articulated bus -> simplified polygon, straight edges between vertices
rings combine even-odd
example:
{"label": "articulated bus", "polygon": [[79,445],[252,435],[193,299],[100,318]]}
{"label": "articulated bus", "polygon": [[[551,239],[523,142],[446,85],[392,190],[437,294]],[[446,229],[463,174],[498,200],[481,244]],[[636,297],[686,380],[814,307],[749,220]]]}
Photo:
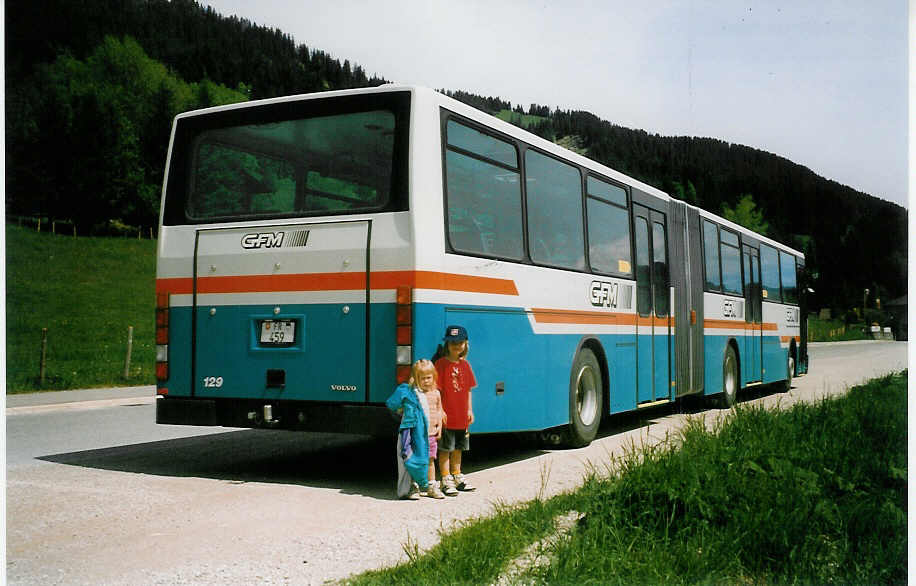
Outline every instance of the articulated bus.
{"label": "articulated bus", "polygon": [[156,283],[157,423],[383,434],[394,431],[395,422],[383,404],[415,359],[431,357],[449,324],[467,327],[478,388],[474,389],[475,433],[541,431],[577,447],[592,441],[604,416],[672,402],[689,395],[709,396],[730,407],[741,388],[768,383],[787,385],[808,370],[801,253],[439,93],[420,87],[390,86],[293,96],[205,109],[178,115],[174,121],[163,188]]}

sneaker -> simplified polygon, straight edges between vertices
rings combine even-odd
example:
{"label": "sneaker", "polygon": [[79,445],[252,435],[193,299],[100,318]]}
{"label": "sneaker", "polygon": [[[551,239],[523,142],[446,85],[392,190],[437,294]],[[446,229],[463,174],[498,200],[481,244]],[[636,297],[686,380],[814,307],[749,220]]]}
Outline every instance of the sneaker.
{"label": "sneaker", "polygon": [[426,491],[425,496],[436,499],[444,499],[445,497],[435,482],[430,482]]}
{"label": "sneaker", "polygon": [[412,483],[411,488],[405,499],[412,500],[420,500],[420,491],[418,486],[416,483]]}
{"label": "sneaker", "polygon": [[476,490],[476,487],[469,484],[463,474],[459,474],[454,476],[456,486],[457,490],[466,492],[470,492]]}
{"label": "sneaker", "polygon": [[442,493],[446,496],[456,496],[458,493],[454,480],[452,476],[445,476],[441,481],[441,489]]}

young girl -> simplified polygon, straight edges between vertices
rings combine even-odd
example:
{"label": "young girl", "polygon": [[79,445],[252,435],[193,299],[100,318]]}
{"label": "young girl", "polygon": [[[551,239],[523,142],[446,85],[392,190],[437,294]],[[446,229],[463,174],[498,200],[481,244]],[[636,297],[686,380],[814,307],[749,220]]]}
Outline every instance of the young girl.
{"label": "young girl", "polygon": [[461,472],[462,451],[469,451],[469,427],[474,421],[471,396],[471,391],[477,384],[473,371],[466,358],[469,347],[467,330],[461,326],[450,325],[446,329],[444,340],[444,355],[435,362],[444,410],[446,415],[445,426],[439,446],[438,460],[442,479],[441,483],[442,491],[446,496],[455,496],[460,491],[472,491],[476,488],[471,486]]}
{"label": "young girl", "polygon": [[403,499],[418,500],[421,492],[428,491],[428,417],[423,406],[426,401],[425,394],[408,383],[402,383],[386,401],[387,408],[401,415],[397,445],[398,478],[397,489],[397,496]]}
{"label": "young girl", "polygon": [[429,459],[428,472],[429,483],[426,495],[432,498],[443,499],[444,496],[436,483],[436,465],[438,443],[442,430],[442,423],[445,418],[445,414],[442,407],[441,395],[437,387],[437,373],[434,365],[430,360],[418,360],[413,366],[411,380],[425,395],[427,407]]}

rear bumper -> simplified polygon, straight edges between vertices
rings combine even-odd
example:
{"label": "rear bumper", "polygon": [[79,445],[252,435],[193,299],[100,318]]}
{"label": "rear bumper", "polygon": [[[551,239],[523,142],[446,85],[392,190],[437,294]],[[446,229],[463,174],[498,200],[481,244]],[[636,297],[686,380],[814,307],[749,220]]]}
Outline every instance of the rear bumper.
{"label": "rear bumper", "polygon": [[238,399],[205,399],[166,397],[159,396],[156,401],[156,423],[160,424],[281,429],[375,435],[392,435],[397,431],[398,421],[384,405],[329,404],[294,401],[273,401]]}

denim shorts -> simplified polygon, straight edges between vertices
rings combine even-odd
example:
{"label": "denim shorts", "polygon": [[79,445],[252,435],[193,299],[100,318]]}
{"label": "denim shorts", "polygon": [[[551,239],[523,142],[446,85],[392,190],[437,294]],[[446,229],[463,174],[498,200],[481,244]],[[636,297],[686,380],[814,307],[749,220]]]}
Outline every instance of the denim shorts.
{"label": "denim shorts", "polygon": [[441,450],[446,451],[457,451],[455,450],[465,451],[469,451],[469,433],[466,429],[462,430],[442,429],[442,437],[439,443]]}

